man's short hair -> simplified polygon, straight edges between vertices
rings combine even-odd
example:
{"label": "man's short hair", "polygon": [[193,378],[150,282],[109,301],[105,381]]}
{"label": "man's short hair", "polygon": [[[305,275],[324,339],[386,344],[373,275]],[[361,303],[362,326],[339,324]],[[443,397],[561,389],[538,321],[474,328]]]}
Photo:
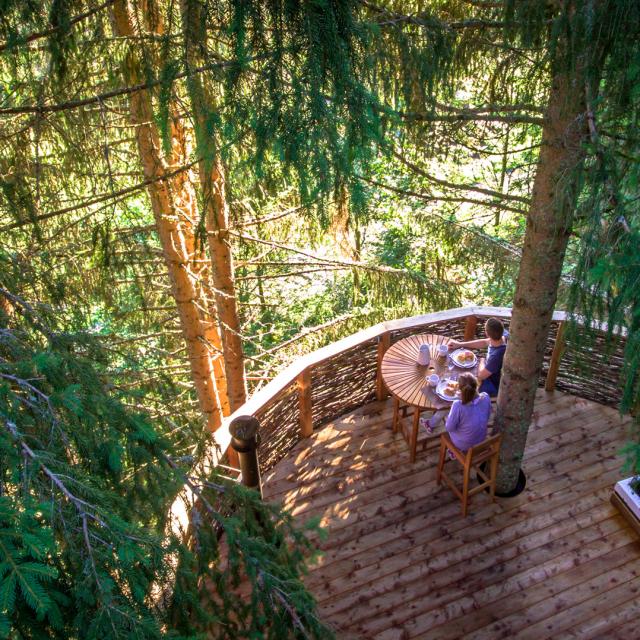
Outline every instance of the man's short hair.
{"label": "man's short hair", "polygon": [[495,318],[489,318],[485,324],[485,330],[487,334],[491,339],[495,340],[499,340],[503,337],[504,331],[504,325],[499,319]]}

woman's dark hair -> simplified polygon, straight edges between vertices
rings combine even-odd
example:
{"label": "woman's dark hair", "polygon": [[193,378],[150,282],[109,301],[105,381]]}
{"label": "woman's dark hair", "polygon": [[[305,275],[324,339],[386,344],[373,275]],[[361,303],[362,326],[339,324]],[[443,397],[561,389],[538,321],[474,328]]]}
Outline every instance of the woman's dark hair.
{"label": "woman's dark hair", "polygon": [[491,339],[495,340],[499,340],[503,337],[504,331],[504,326],[502,322],[498,319],[492,317],[487,320],[485,324],[485,329],[486,333]]}
{"label": "woman's dark hair", "polygon": [[476,377],[470,373],[461,373],[458,379],[461,401],[464,404],[471,402],[477,395],[478,382]]}

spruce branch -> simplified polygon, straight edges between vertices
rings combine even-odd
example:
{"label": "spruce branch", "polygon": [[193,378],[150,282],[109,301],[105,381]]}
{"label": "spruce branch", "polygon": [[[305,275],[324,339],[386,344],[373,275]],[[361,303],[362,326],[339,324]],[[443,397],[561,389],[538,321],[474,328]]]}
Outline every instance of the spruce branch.
{"label": "spruce branch", "polygon": [[530,199],[524,197],[493,190],[485,187],[479,187],[474,185],[455,183],[445,180],[437,178],[407,159],[400,153],[394,149],[391,150],[392,155],[413,172],[425,178],[430,182],[457,191],[467,191],[474,192],[500,199],[521,203],[526,205],[530,205]]}
{"label": "spruce branch", "polygon": [[[26,36],[18,37],[14,43],[0,43],[0,52],[9,48],[13,48],[24,44],[28,44],[36,40],[56,34],[61,29],[60,25],[46,30],[32,33]],[[65,24],[65,28],[68,28],[103,10],[112,4],[117,0],[107,0],[101,4],[82,13],[68,19]]]}

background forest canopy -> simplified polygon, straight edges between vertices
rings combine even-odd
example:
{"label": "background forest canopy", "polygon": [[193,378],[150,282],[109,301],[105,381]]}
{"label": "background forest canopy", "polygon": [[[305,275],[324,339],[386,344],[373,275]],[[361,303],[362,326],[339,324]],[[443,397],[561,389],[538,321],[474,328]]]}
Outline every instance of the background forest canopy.
{"label": "background forest canopy", "polygon": [[[640,282],[638,191],[640,76],[640,8],[631,0],[574,0],[569,2],[444,0],[423,1],[51,0],[0,0],[0,391],[3,440],[2,487],[15,483],[27,461],[14,444],[21,431],[48,434],[25,446],[47,452],[50,473],[70,472],[65,419],[77,430],[105,429],[105,444],[78,435],[71,459],[96,459],[107,469],[92,486],[90,464],[75,479],[90,504],[112,493],[123,478],[150,502],[135,526],[142,528],[153,559],[145,566],[130,523],[112,522],[113,543],[133,577],[125,590],[112,583],[113,567],[98,565],[84,611],[98,610],[91,632],[117,638],[129,615],[144,622],[146,637],[159,637],[168,624],[187,637],[193,631],[174,609],[172,623],[145,599],[155,582],[176,578],[157,574],[168,554],[183,554],[179,541],[164,539],[166,508],[207,445],[203,414],[210,430],[297,356],[379,321],[470,304],[512,306],[554,69],[581,67],[600,43],[598,80],[584,87],[589,134],[573,200],[573,222],[556,306],[627,331],[623,411],[637,410],[640,399]],[[38,611],[41,637],[69,637],[67,628],[57,631],[56,609],[71,607],[69,593],[11,602],[18,576],[0,581],[0,613]],[[33,564],[30,586],[58,580],[64,569],[46,564],[61,522],[22,554]],[[43,520],[42,495],[51,490],[41,486],[32,491],[28,507],[0,503],[4,520],[36,532]],[[211,538],[212,557],[187,558],[186,595],[217,551]],[[96,511],[89,516],[70,501],[82,548],[83,526],[101,527]],[[121,519],[132,510],[125,482],[111,506]],[[286,517],[270,514],[280,523],[271,538],[299,535]],[[254,603],[233,624],[258,624],[262,605]],[[634,439],[628,447],[629,463],[640,473],[640,447]],[[280,602],[282,629],[292,625],[290,602]],[[95,565],[89,545],[76,561]],[[324,632],[311,616],[304,624],[320,637]],[[295,575],[303,561],[297,555],[288,566]],[[1,617],[0,637],[8,635],[8,617]],[[296,606],[311,606],[301,590]],[[225,617],[231,599],[215,614]]]}

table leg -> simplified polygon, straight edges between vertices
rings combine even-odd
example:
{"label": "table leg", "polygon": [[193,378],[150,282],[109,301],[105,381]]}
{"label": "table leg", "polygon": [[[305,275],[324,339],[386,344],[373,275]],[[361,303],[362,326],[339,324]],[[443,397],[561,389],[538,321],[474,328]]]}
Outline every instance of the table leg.
{"label": "table leg", "polygon": [[419,424],[420,414],[420,410],[418,407],[414,407],[413,420],[412,430],[411,434],[410,443],[410,462],[414,463],[416,458],[417,442]]}
{"label": "table leg", "polygon": [[392,430],[394,434],[398,431],[399,403],[398,398],[394,397],[393,402],[393,409]]}

